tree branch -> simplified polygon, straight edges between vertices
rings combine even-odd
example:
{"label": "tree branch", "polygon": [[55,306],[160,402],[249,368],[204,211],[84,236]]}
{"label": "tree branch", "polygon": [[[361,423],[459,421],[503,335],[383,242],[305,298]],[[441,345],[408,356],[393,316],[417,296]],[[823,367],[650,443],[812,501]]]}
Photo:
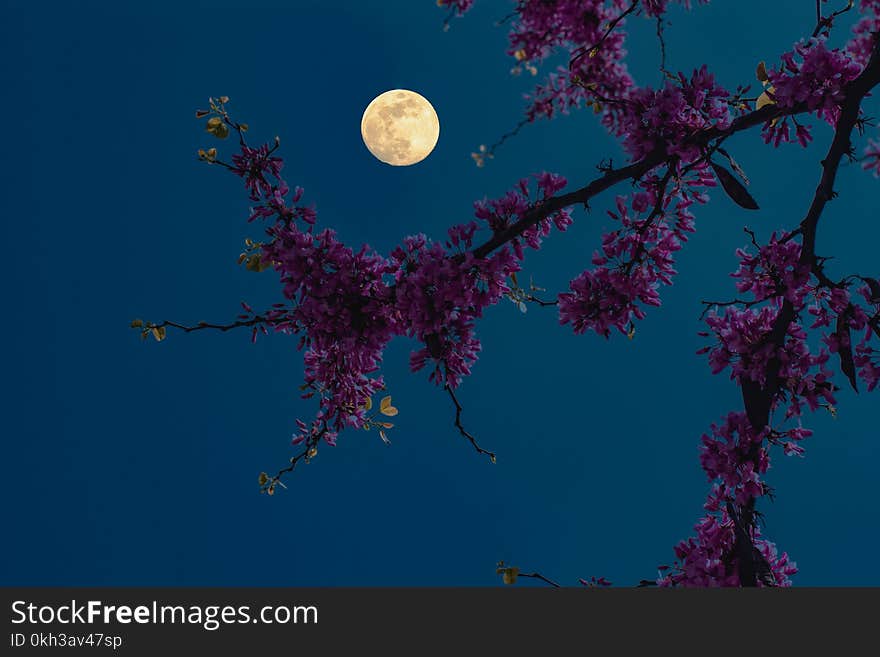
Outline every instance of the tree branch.
{"label": "tree branch", "polygon": [[169,326],[180,330],[186,333],[208,329],[218,330],[222,332],[226,332],[233,329],[243,327],[250,327],[269,323],[268,318],[261,316],[257,316],[248,320],[241,320],[226,324],[215,324],[202,321],[192,326],[188,326],[167,320],[155,326],[160,328]]}
{"label": "tree branch", "polygon": [[[858,121],[862,101],[872,88],[880,84],[880,39],[877,39],[869,63],[861,74],[848,85],[833,139],[822,165],[822,174],[809,209],[799,228],[802,235],[802,246],[798,264],[813,270],[816,264],[815,242],[819,220],[827,204],[834,196],[833,188],[841,161],[851,150],[851,134]],[[780,388],[779,372],[782,364],[775,358],[768,363],[765,386],[750,379],[743,379],[740,384],[746,413],[753,430],[759,432],[769,425],[773,401]],[[768,343],[778,348],[783,345],[791,323],[797,318],[797,312],[792,302],[786,298],[768,335]],[[740,545],[741,537],[737,537],[737,552],[746,556],[740,559],[740,581],[743,586],[757,586],[757,563],[747,555],[753,554],[753,545],[746,546]],[[754,521],[755,498],[751,498],[742,508],[738,516],[744,527],[751,527]],[[758,457],[758,445],[754,446],[750,457],[755,461]]]}
{"label": "tree branch", "polygon": [[[514,223],[502,230],[497,231],[488,241],[473,250],[473,254],[479,258],[483,258],[509,241],[519,236],[527,229],[553,214],[567,207],[579,204],[586,204],[590,199],[620,182],[630,179],[637,180],[668,159],[665,148],[659,147],[637,162],[621,168],[608,170],[603,176],[594,180],[582,188],[561,196],[552,197],[543,201],[526,212]],[[696,134],[692,139],[692,143],[704,146],[716,139],[724,139],[739,132],[767,123],[775,118],[807,112],[807,106],[802,103],[790,108],[783,110],[772,104],[735,119],[727,128],[712,128]]]}

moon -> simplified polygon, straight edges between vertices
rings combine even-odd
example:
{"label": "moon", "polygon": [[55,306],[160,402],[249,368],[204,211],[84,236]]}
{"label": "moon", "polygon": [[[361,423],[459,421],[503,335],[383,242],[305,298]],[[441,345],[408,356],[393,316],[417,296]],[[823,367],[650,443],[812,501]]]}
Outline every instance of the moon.
{"label": "moon", "polygon": [[382,93],[370,102],[363,114],[361,125],[362,138],[369,151],[379,160],[393,166],[409,166],[424,160],[433,150],[439,138],[440,127],[438,115],[429,101],[418,93],[404,89],[394,89]]}

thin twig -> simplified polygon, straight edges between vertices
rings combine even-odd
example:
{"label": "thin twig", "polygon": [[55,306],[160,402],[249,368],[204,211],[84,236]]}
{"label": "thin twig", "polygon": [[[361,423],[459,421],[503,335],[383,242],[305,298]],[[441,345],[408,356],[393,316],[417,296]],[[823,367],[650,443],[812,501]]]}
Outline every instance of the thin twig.
{"label": "thin twig", "polygon": [[563,588],[560,584],[546,577],[539,573],[536,572],[532,573],[519,573],[518,577],[534,578],[542,581],[548,584],[553,587],[558,588]]}
{"label": "thin twig", "polygon": [[456,411],[454,424],[461,434],[464,437],[471,443],[477,452],[488,456],[494,464],[496,461],[496,454],[481,447],[477,442],[474,436],[467,431],[462,424],[461,419],[463,408],[450,385],[447,382],[445,389],[454,403]]}

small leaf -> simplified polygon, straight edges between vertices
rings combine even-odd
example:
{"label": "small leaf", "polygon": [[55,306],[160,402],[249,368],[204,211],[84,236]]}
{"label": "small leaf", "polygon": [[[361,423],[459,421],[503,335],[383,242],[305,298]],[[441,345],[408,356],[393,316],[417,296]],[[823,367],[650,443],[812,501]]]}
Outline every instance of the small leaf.
{"label": "small leaf", "polygon": [[769,94],[776,92],[773,86],[769,86],[756,100],[756,110],[760,110],[764,106],[772,104],[776,104],[776,101],[771,98]]}
{"label": "small leaf", "polygon": [[396,416],[399,412],[397,408],[392,406],[388,406],[380,411],[383,415],[391,417]]}
{"label": "small leaf", "polygon": [[391,406],[392,398],[391,396],[386,396],[381,399],[380,404],[380,410],[384,411],[387,408]]}
{"label": "small leaf", "polygon": [[221,118],[217,117],[211,117],[206,123],[206,131],[212,134],[217,138],[224,139],[228,136],[229,132],[228,128]]}
{"label": "small leaf", "polygon": [[318,453],[317,447],[313,447],[309,450],[308,454],[308,458],[310,459],[315,457]]}
{"label": "small leaf", "polygon": [[389,422],[380,422],[379,424],[386,429],[390,429],[394,428],[394,424]]}
{"label": "small leaf", "polygon": [[216,160],[217,153],[217,149],[215,148],[211,148],[206,151],[205,157],[208,161],[213,162]]}
{"label": "small leaf", "polygon": [[372,409],[373,403],[371,397],[367,397],[367,398],[364,404],[364,408],[367,412],[368,411]]}
{"label": "small leaf", "polygon": [[143,320],[139,319],[135,319],[130,323],[131,328],[139,328],[143,326]]}
{"label": "small leaf", "polygon": [[258,479],[260,487],[261,486],[263,486],[267,484],[269,479],[267,473],[263,472],[261,472]]}
{"label": "small leaf", "polygon": [[836,333],[839,344],[838,349],[838,354],[840,358],[841,371],[848,379],[853,389],[858,392],[855,367],[851,345],[851,336],[846,311],[838,316],[836,329]]}
{"label": "small leaf", "polygon": [[755,200],[747,190],[743,184],[739,182],[731,172],[722,166],[710,160],[710,165],[718,178],[724,190],[733,201],[745,209],[758,210],[759,206]]}
{"label": "small leaf", "polygon": [[242,123],[239,125],[240,130],[244,132],[248,131],[249,127],[248,124]]}
{"label": "small leaf", "polygon": [[209,111],[205,110],[197,110],[196,113],[196,118],[199,119],[209,115],[210,113]]}
{"label": "small leaf", "polygon": [[390,445],[391,443],[384,431],[380,430],[379,434],[381,438],[385,443],[386,444]]}
{"label": "small leaf", "polygon": [[271,496],[274,495],[275,489],[274,485],[275,484],[271,485],[266,489],[266,493]]}
{"label": "small leaf", "polygon": [[230,99],[229,98],[228,96],[220,96],[219,99],[220,103],[224,103],[222,104],[228,103]]}
{"label": "small leaf", "polygon": [[768,81],[769,79],[766,68],[765,62],[761,61],[757,66],[756,72],[756,76],[759,81],[764,82]]}
{"label": "small leaf", "polygon": [[152,327],[151,330],[153,336],[158,343],[165,339],[166,335],[166,331],[165,327]]}
{"label": "small leaf", "polygon": [[261,272],[267,269],[271,266],[271,263],[263,260],[260,254],[253,254],[247,258],[246,269],[250,271]]}
{"label": "small leaf", "polygon": [[508,567],[501,569],[502,578],[504,585],[512,585],[516,583],[519,572],[519,567]]}

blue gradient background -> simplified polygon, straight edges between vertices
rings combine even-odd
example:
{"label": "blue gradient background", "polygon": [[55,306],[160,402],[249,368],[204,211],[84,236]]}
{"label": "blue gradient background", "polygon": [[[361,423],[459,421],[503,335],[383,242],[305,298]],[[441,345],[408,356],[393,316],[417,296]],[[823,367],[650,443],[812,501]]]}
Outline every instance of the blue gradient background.
{"label": "blue gradient background", "polygon": [[[324,225],[334,226],[348,243],[387,250],[411,232],[440,236],[448,225],[470,218],[472,200],[501,194],[523,175],[547,169],[579,185],[593,177],[599,160],[623,154],[587,112],[529,126],[484,169],[475,169],[468,153],[514,126],[534,79],[510,77],[505,28],[493,27],[509,3],[484,1],[444,34],[441,13],[430,0],[359,2],[63,3],[5,1],[0,22],[2,85],[3,349],[3,539],[0,543],[0,583],[36,585],[497,585],[494,563],[500,559],[569,583],[596,574],[623,585],[656,576],[656,565],[672,561],[672,545],[690,534],[708,487],[698,461],[698,439],[709,424],[740,405],[737,388],[697,356],[700,298],[732,298],[731,272],[746,223],[765,237],[772,229],[795,226],[808,206],[831,131],[817,127],[815,148],[765,148],[754,131],[728,142],[750,177],[762,211],[747,214],[716,191],[711,206],[698,209],[698,232],[679,259],[680,275],[632,340],[579,336],[558,325],[555,310],[534,308],[522,316],[509,302],[492,309],[479,327],[485,352],[461,392],[467,426],[500,456],[496,467],[476,455],[454,430],[449,399],[406,366],[411,343],[396,340],[387,351],[384,372],[400,414],[388,448],[374,432],[349,432],[293,477],[274,500],[257,494],[256,474],[285,464],[295,417],[309,418],[314,406],[297,398],[302,364],[293,339],[273,335],[251,346],[248,334],[172,334],[164,344],[142,343],[128,325],[132,318],[223,321],[236,315],[240,299],[257,307],[279,300],[274,275],[248,273],[235,264],[244,238],[260,234],[244,222],[249,203],[237,179],[195,161],[195,149],[215,145],[227,156],[234,144],[213,142],[192,115],[212,95],[226,94],[255,139],[281,136],[288,181],[304,186]],[[763,504],[770,536],[799,563],[799,585],[878,585],[877,542],[878,397],[844,390],[837,421],[822,413],[805,421],[816,430],[804,459],[776,457],[768,477],[779,496]],[[756,61],[773,60],[813,26],[812,3],[755,3],[761,14],[721,1],[686,14],[675,8],[667,35],[670,69],[687,69],[706,61],[728,88],[752,81]],[[412,168],[389,168],[371,157],[359,139],[360,114],[375,94],[394,87],[413,88],[432,100],[442,121],[441,139],[432,157]],[[836,274],[877,271],[878,183],[851,165],[840,172],[839,194],[821,223],[818,247]],[[588,265],[614,193],[598,198],[591,216],[578,209],[574,227],[528,259],[526,272],[552,294]],[[651,21],[632,20],[631,67],[638,80],[657,83],[659,54]]]}

